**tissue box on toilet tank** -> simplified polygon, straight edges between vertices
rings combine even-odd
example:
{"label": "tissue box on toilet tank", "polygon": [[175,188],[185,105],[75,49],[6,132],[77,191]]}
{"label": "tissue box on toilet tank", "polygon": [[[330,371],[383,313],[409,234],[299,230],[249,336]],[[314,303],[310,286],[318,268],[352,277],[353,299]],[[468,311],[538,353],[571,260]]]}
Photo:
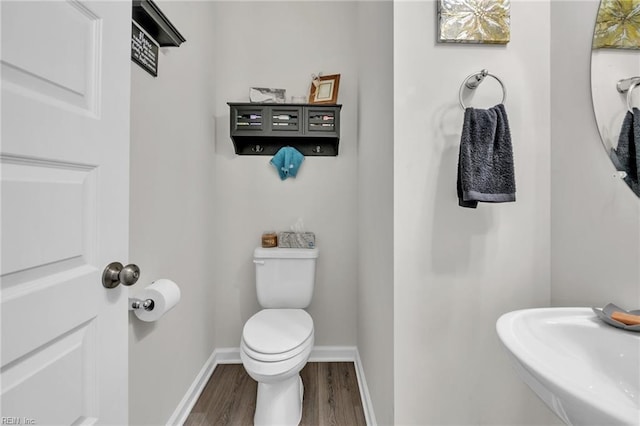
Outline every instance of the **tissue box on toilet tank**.
{"label": "tissue box on toilet tank", "polygon": [[315,248],[315,234],[312,232],[292,232],[288,231],[278,233],[278,247],[283,248],[304,248],[311,249]]}

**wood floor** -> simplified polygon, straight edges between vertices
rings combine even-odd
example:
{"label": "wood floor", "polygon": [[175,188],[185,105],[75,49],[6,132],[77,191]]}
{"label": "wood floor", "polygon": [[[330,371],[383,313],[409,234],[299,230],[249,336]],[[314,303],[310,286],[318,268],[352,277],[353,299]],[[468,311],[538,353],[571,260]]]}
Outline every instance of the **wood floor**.
{"label": "wood floor", "polygon": [[[303,414],[300,426],[366,426],[354,365],[350,362],[331,362],[329,363],[308,363],[301,372],[304,388]],[[255,406],[257,383],[248,376],[241,364],[227,364],[217,366],[186,421],[184,426],[235,425],[252,425]]]}

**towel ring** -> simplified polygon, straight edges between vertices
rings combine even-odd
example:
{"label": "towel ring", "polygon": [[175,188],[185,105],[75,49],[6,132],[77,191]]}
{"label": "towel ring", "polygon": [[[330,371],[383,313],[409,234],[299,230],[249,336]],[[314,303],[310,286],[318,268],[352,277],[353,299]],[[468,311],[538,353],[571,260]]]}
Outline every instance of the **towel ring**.
{"label": "towel ring", "polygon": [[459,102],[463,110],[467,108],[464,103],[462,97],[463,92],[465,87],[470,89],[475,90],[484,79],[487,76],[493,77],[500,85],[504,94],[500,103],[504,104],[506,97],[506,88],[503,82],[496,75],[489,73],[487,69],[483,69],[480,73],[474,73],[465,78],[463,82],[460,87],[459,94]]}
{"label": "towel ring", "polygon": [[630,84],[629,88],[628,88],[626,97],[628,110],[629,112],[633,113],[633,108],[631,104],[632,97],[632,93],[633,89],[639,86],[640,86],[640,79],[637,80]]}

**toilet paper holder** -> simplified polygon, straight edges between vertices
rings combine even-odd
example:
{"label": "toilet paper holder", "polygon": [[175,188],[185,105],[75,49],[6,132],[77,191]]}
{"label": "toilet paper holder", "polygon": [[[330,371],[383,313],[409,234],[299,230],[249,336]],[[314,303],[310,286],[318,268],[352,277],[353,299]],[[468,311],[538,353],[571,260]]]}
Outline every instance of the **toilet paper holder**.
{"label": "toilet paper holder", "polygon": [[127,299],[129,312],[132,312],[140,321],[149,322],[157,321],[176,306],[180,300],[181,294],[180,289],[176,283],[168,279],[161,278],[152,282],[150,285],[146,286],[142,292],[131,296]]}
{"label": "toilet paper holder", "polygon": [[144,300],[137,298],[130,298],[128,299],[129,303],[129,310],[136,310],[143,309],[147,311],[151,311],[155,308],[155,303],[152,299],[148,299]]}

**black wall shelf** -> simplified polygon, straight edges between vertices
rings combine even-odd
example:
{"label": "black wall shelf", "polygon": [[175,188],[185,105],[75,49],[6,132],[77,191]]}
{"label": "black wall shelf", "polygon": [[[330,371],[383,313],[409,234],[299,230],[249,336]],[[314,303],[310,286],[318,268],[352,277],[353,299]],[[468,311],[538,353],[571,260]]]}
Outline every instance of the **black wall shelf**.
{"label": "black wall shelf", "polygon": [[170,46],[177,47],[186,40],[172,24],[155,3],[151,0],[133,0],[132,7],[132,19],[137,23],[162,47]]}
{"label": "black wall shelf", "polygon": [[337,156],[340,136],[340,112],[342,105],[253,103],[228,103],[230,110],[230,134],[237,155],[274,155],[282,146],[292,146],[306,156]]}

